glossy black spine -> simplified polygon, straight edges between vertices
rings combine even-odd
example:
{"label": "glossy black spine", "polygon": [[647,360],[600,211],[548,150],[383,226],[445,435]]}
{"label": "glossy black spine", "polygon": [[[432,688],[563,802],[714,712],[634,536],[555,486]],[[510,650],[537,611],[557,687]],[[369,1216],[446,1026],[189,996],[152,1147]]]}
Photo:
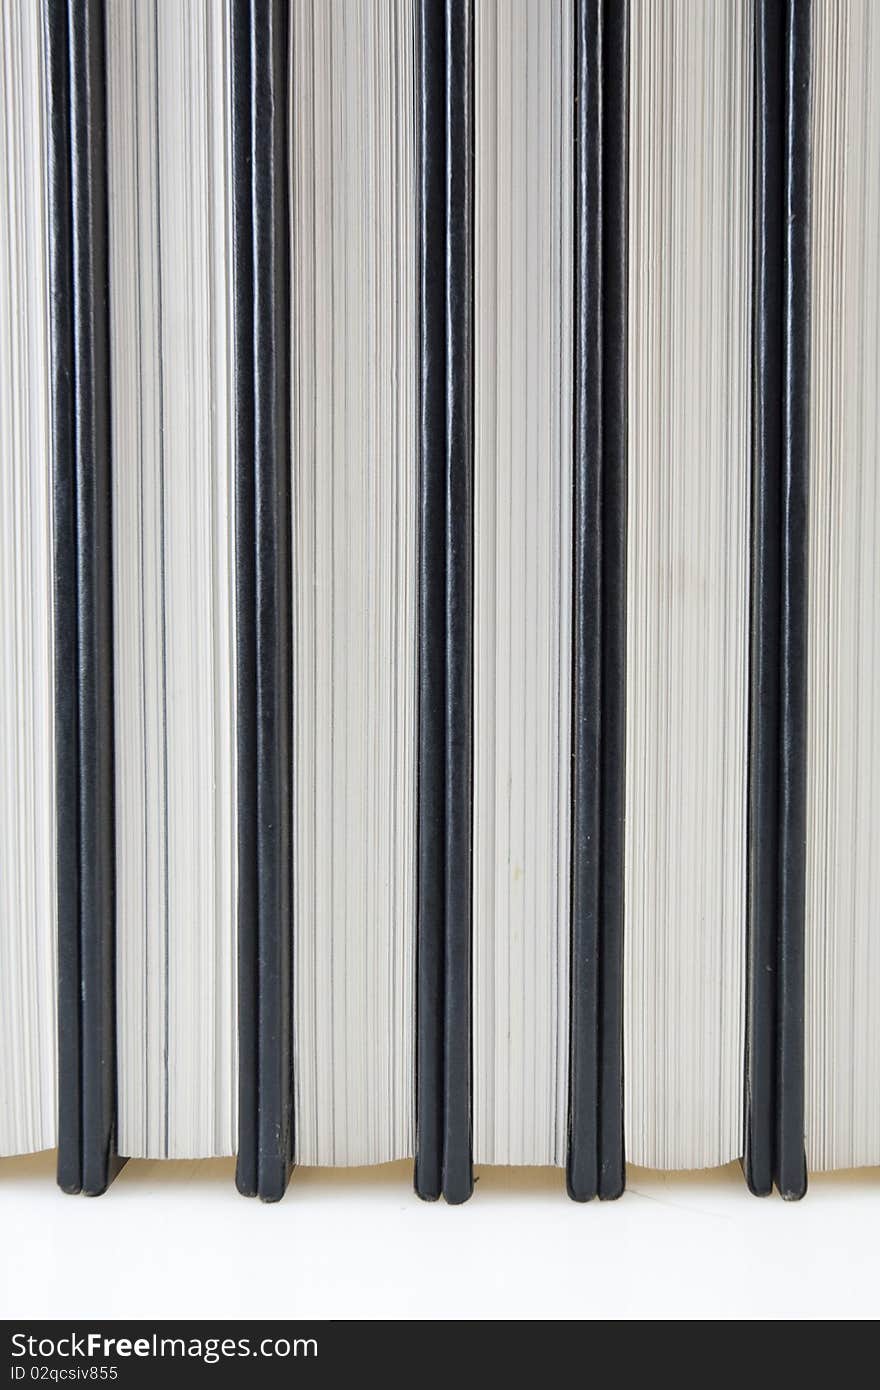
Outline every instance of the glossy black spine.
{"label": "glossy black spine", "polygon": [[472,1032],[471,1028],[473,572],[473,332],[474,26],[471,0],[418,0],[417,13],[420,340],[419,675],[416,1122],[415,1188],[423,1198],[462,1202],[472,1193]]}
{"label": "glossy black spine", "polygon": [[274,1202],[283,1196],[294,1161],[292,947],[292,562],[290,454],[290,362],[288,141],[289,7],[285,0],[233,0],[231,15],[236,553],[237,650],[239,1066],[239,1147],[236,1180],[240,1192]]}
{"label": "glossy black spine", "polygon": [[572,813],[569,1096],[567,1188],[574,1200],[618,1197],[624,1187],[622,1000],[626,635],[628,131],[629,13],[628,0],[579,0],[575,7],[574,195],[574,361],[572,709]]}
{"label": "glossy black spine", "polygon": [[67,1192],[103,1193],[120,1165],[116,1150],[115,923],[115,856],[111,452],[104,0],[43,0],[43,28],[46,60],[48,247],[50,318],[50,370],[54,527],[54,622],[58,941],[58,1183]]}
{"label": "glossy black spine", "polygon": [[810,0],[757,0],[755,12],[755,115],[751,623],[748,837],[748,943],[744,1166],[749,1187],[758,1195],[768,1194],[775,1183],[785,1198],[800,1198],[807,1187],[804,1148],[804,924],[806,817],[806,673],[810,239]]}

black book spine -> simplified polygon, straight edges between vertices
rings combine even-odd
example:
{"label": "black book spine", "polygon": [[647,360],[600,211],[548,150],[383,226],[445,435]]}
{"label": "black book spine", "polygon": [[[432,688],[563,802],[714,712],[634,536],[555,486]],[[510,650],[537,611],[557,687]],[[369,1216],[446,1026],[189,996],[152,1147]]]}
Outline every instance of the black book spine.
{"label": "black book spine", "polygon": [[284,1194],[294,1160],[292,952],[292,612],[291,573],[289,214],[288,187],[289,6],[283,0],[233,0],[231,25],[235,395],[239,945],[239,1149],[236,1181],[241,1192],[276,1201]]}
{"label": "black book spine", "polygon": [[420,478],[417,973],[416,1190],[423,1198],[462,1202],[472,1193],[472,1087],[471,968],[472,930],[473,479],[474,457],[473,388],[474,29],[472,0],[419,0],[417,15],[420,285]]}
{"label": "black book spine", "polygon": [[572,704],[572,812],[568,1192],[576,1200],[618,1197],[624,1187],[622,1007],[625,722],[627,398],[628,91],[629,13],[627,0],[579,0],[575,7],[574,200],[575,307],[574,374]]}
{"label": "black book spine", "polygon": [[103,1193],[116,1170],[115,924],[115,861],[111,484],[104,0],[43,0],[47,82],[49,260],[54,531],[56,799],[57,803],[59,1100],[58,1182],[65,1191]]}
{"label": "black book spine", "polygon": [[785,1198],[800,1198],[807,1188],[804,1143],[804,922],[806,821],[806,672],[809,409],[810,220],[811,129],[810,124],[811,0],[757,0],[755,16],[755,123],[751,634],[749,769],[747,1038],[746,1045],[745,1173],[752,1192],[764,1196],[775,1185]]}

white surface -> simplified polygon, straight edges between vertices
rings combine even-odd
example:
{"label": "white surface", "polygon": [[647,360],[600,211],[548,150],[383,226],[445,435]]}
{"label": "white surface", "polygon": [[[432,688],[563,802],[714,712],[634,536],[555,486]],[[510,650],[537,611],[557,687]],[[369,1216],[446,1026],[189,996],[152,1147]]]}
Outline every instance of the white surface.
{"label": "white surface", "polygon": [[617,1203],[576,1205],[567,1199],[560,1170],[483,1169],[473,1200],[459,1209],[419,1202],[411,1190],[411,1164],[368,1170],[298,1171],[282,1204],[273,1207],[246,1200],[234,1192],[231,1160],[186,1163],[131,1162],[104,1197],[94,1200],[64,1196],[53,1186],[54,1154],[0,1163],[0,1318],[84,1317],[587,1318],[820,1318],[877,1316],[880,1300],[880,1169],[815,1178],[804,1202],[751,1198],[735,1164],[718,1172],[670,1176],[631,1170],[629,1192]]}

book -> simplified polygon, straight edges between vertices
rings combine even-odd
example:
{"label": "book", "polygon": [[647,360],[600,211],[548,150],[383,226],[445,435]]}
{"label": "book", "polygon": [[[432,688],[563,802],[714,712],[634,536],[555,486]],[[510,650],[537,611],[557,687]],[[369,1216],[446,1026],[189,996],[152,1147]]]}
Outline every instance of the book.
{"label": "book", "polygon": [[0,1028],[0,1156],[56,1146],[56,1032],[55,798],[52,564],[52,503],[50,457],[48,314],[49,309],[44,182],[32,173],[43,165],[44,112],[40,16],[34,5],[5,6],[0,19],[0,338],[0,700],[0,873],[3,925],[0,935],[0,979],[4,980]]}
{"label": "book", "polygon": [[107,64],[108,264],[110,303],[109,385],[112,404],[112,469],[116,859],[117,1106],[119,1142],[124,1153],[139,1157],[200,1157],[235,1153],[237,1136],[235,636],[236,632],[231,299],[231,169],[229,151],[229,33],[219,6],[108,0],[105,11]]}
{"label": "book", "polygon": [[878,396],[880,297],[873,246],[877,215],[880,126],[877,117],[876,75],[880,70],[880,17],[872,5],[859,1],[846,5],[822,3],[815,9],[812,123],[813,200],[809,497],[809,609],[806,656],[808,697],[805,904],[805,1134],[808,1167],[816,1171],[877,1164],[880,1159],[880,1118],[876,1101],[880,1061],[876,1008],[880,975],[873,911],[878,815],[875,790],[880,746],[877,721],[878,572],[876,559]]}

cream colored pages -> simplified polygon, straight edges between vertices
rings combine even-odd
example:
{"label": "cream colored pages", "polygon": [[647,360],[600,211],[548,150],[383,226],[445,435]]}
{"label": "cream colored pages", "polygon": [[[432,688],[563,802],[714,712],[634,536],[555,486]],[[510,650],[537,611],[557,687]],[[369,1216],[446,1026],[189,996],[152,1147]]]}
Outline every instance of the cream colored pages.
{"label": "cream colored pages", "polygon": [[34,0],[6,0],[0,7],[0,989],[0,1156],[51,1148],[56,1133],[55,826],[53,695],[51,462],[49,426],[49,369],[43,70],[40,7]]}
{"label": "cream colored pages", "polygon": [[294,855],[295,1126],[297,1163],[331,1165],[379,1163],[413,1154],[415,908],[417,448],[417,264],[413,0],[357,0],[344,4],[294,0],[292,12],[291,192],[292,196],[292,426],[294,613]]}
{"label": "cream colored pages", "polygon": [[573,10],[569,0],[485,0],[476,6],[475,435],[473,990],[474,1064],[473,1141],[475,1162],[507,1164],[565,1164],[567,1106],[570,786],[572,387]]}
{"label": "cream colored pages", "polygon": [[237,1097],[235,970],[236,833],[235,789],[233,468],[230,423],[231,373],[227,4],[222,0],[109,0],[106,6],[114,545],[114,592],[117,852],[117,987],[119,1150],[128,1156],[190,1158],[235,1153]]}
{"label": "cream colored pages", "polygon": [[625,945],[625,1130],[628,1161],[656,1168],[696,1168],[724,1163],[742,1154],[744,1025],[752,213],[753,21],[751,0],[634,0],[631,7],[629,325],[629,478],[627,646]]}
{"label": "cream colored pages", "polygon": [[813,178],[810,507],[808,677],[808,803],[806,929],[806,1132],[808,1168],[819,1170],[880,1163],[880,241],[880,9],[874,0],[813,0]]}

